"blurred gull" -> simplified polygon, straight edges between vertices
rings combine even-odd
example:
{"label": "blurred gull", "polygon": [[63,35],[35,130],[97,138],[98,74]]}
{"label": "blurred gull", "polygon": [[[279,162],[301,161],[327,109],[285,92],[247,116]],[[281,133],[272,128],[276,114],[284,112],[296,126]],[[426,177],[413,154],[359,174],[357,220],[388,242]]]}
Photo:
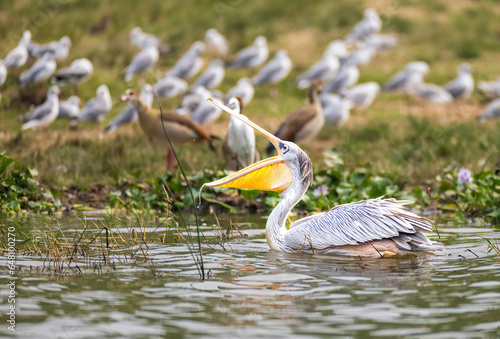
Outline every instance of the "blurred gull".
{"label": "blurred gull", "polygon": [[[106,128],[106,132],[110,133],[114,131],[122,125],[132,123],[138,120],[138,114],[136,110],[132,104],[128,104],[119,115],[112,120]],[[153,89],[151,85],[145,84],[142,88],[140,95],[140,97],[146,105],[146,106],[150,108],[153,102]]]}
{"label": "blurred gull", "polygon": [[256,67],[261,65],[267,60],[269,52],[268,50],[267,41],[264,36],[259,36],[255,39],[254,44],[240,51],[233,60],[228,66],[230,68],[245,68]]}
{"label": "blurred gull", "polygon": [[429,67],[427,63],[419,61],[411,62],[407,64],[404,70],[398,73],[391,78],[387,83],[383,85],[382,90],[385,91],[406,91],[415,85],[423,82],[423,79],[427,73],[429,69]]}
{"label": "blurred gull", "polygon": [[23,35],[20,41],[16,47],[8,53],[4,60],[5,65],[8,69],[15,68],[23,66],[26,62],[28,58],[28,52],[27,47],[31,40],[31,32],[27,29],[23,34]]}
{"label": "blurred gull", "polygon": [[338,95],[324,92],[319,95],[321,104],[323,109],[323,113],[325,120],[325,124],[329,126],[338,127],[342,125],[349,119],[350,113],[350,109],[352,108],[352,104],[349,100]]}
{"label": "blurred gull", "polygon": [[52,76],[56,69],[56,63],[52,54],[50,53],[45,53],[42,58],[37,61],[27,70],[20,74],[19,79],[19,83],[21,87],[22,87],[29,83],[40,83],[44,81]]}
{"label": "blurred gull", "polygon": [[187,91],[188,87],[188,83],[184,80],[177,77],[173,75],[167,75],[158,81],[154,86],[154,93],[160,97],[165,98],[169,98],[183,95]]}
{"label": "blurred gull", "polygon": [[500,119],[500,99],[495,99],[497,100],[492,101],[486,108],[484,112],[479,116],[479,121],[483,121],[491,119]]}
{"label": "blurred gull", "polygon": [[376,11],[371,8],[365,10],[363,19],[355,26],[351,32],[345,39],[347,43],[352,43],[356,41],[365,39],[374,34],[380,31],[382,27],[382,23]]}
{"label": "blurred gull", "polygon": [[218,55],[223,56],[227,55],[228,51],[228,42],[226,38],[214,28],[211,28],[206,31],[205,37],[205,41],[207,48],[207,50],[216,52]]}
{"label": "blurred gull", "polygon": [[7,66],[6,68],[4,60],[0,60],[0,86],[1,86],[5,83],[7,76]]}
{"label": "blurred gull", "polygon": [[190,91],[190,92],[183,97],[181,107],[177,108],[177,113],[183,115],[192,116],[193,112],[196,110],[199,105],[209,97],[211,97],[211,92],[203,86],[194,86]]}
{"label": "blurred gull", "polygon": [[356,49],[350,54],[349,59],[350,64],[353,65],[359,66],[360,65],[365,65],[369,64],[371,60],[374,56],[376,52],[375,48],[367,44],[363,43],[357,43],[356,45]]}
{"label": "blurred gull", "polygon": [[143,49],[150,46],[159,46],[160,44],[158,38],[152,34],[146,33],[144,33],[140,27],[136,27],[131,30],[129,34],[130,43],[141,49]]}
{"label": "blurred gull", "polygon": [[202,66],[203,62],[202,58],[200,56],[205,50],[205,46],[203,42],[197,40],[186,53],[179,59],[168,73],[169,75],[173,75],[184,79],[189,78],[193,76],[199,72]]}
{"label": "blurred gull", "polygon": [[374,34],[365,39],[365,42],[368,47],[369,46],[374,49],[378,52],[385,52],[389,50],[398,45],[398,43],[399,43],[397,38],[391,35],[383,34]]}
{"label": "blurred gull", "polygon": [[417,95],[422,98],[429,102],[434,103],[449,103],[453,101],[453,97],[450,93],[440,86],[433,84],[423,83],[419,83],[421,84],[416,84],[411,88],[408,89],[408,93],[412,94]]}
{"label": "blurred gull", "polygon": [[58,71],[54,77],[52,77],[51,82],[60,85],[64,85],[71,84],[76,85],[81,83],[87,80],[93,73],[93,66],[90,60],[84,58],[73,60],[70,66],[62,68]]}
{"label": "blurred gull", "polygon": [[28,46],[30,57],[40,58],[46,53],[51,53],[56,61],[61,61],[67,58],[71,45],[71,39],[67,36],[63,36],[57,41],[53,41],[43,45],[39,45],[33,42]]}
{"label": "blurred gull", "polygon": [[66,101],[60,101],[59,104],[59,108],[58,119],[61,118],[68,118],[72,119],[74,118],[79,114],[80,110],[80,98],[74,95],[69,97]]}
{"label": "blurred gull", "polygon": [[218,119],[222,112],[222,110],[211,102],[206,100],[210,97],[214,100],[222,104],[222,97],[218,93],[214,92],[208,92],[208,96],[201,96],[202,99],[196,108],[193,112],[192,116],[192,120],[195,124],[200,125],[208,125]]}
{"label": "blurred gull", "polygon": [[472,94],[474,87],[474,80],[471,74],[472,68],[470,64],[464,63],[458,67],[458,76],[452,81],[444,85],[444,89],[450,93],[453,96],[454,100],[466,100]]}
{"label": "blurred gull", "polygon": [[255,86],[267,83],[271,83],[275,84],[285,78],[290,72],[292,67],[292,63],[291,59],[287,56],[287,51],[282,49],[277,52],[274,58],[267,63],[252,80],[254,86]]}
{"label": "blurred gull", "polygon": [[369,82],[365,83],[359,84],[345,91],[345,98],[352,102],[353,108],[365,109],[371,105],[381,90],[381,88],[379,84],[375,82]]}
{"label": "blurred gull", "polygon": [[124,77],[125,81],[130,81],[135,74],[141,73],[149,70],[153,68],[156,64],[158,60],[159,56],[159,51],[157,45],[150,45],[143,48],[134,58],[130,64],[127,68],[125,72],[125,76]]}
{"label": "blurred gull", "polygon": [[59,88],[56,86],[52,86],[48,91],[47,96],[47,100],[42,104],[36,107],[32,113],[28,113],[21,116],[20,119],[22,122],[26,122],[22,127],[22,131],[30,128],[47,126],[51,124],[57,117],[59,112],[59,101],[58,96],[60,92]]}
{"label": "blurred gull", "polygon": [[298,88],[308,88],[310,85],[312,80],[316,79],[322,82],[331,80],[338,72],[340,65],[339,57],[340,58],[348,57],[349,53],[344,42],[339,40],[333,40],[327,47],[321,59],[310,67],[307,71],[298,78]]}
{"label": "blurred gull", "polygon": [[487,97],[492,98],[496,98],[500,97],[500,77],[498,80],[494,81],[487,82],[485,81],[479,81],[477,85],[478,89],[486,95]]}
{"label": "blurred gull", "polygon": [[88,121],[97,122],[103,119],[106,114],[111,110],[112,106],[112,102],[108,87],[106,85],[102,85],[97,88],[96,97],[88,101],[82,109],[76,118],[71,122],[71,126],[75,126],[79,121]]}
{"label": "blurred gull", "polygon": [[344,88],[347,88],[353,85],[358,81],[359,77],[359,70],[356,65],[352,64],[349,58],[344,58],[341,63],[341,67],[338,73],[328,84],[324,86],[324,91],[327,92],[337,93]]}
{"label": "blurred gull", "polygon": [[252,84],[251,80],[245,77],[238,80],[237,85],[229,90],[226,95],[226,98],[239,97],[241,98],[244,104],[244,105],[248,105],[250,103],[254,96],[255,92],[254,86]]}
{"label": "blurred gull", "polygon": [[219,59],[215,59],[210,63],[205,72],[200,75],[193,86],[203,86],[208,89],[211,89],[219,86],[224,79],[225,73],[224,65],[223,61]]}

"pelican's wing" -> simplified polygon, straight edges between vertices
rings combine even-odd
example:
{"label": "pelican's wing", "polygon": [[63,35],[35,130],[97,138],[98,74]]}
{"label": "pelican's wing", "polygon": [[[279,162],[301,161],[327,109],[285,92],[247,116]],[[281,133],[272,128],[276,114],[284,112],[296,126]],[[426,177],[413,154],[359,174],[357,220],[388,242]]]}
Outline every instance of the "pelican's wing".
{"label": "pelican's wing", "polygon": [[404,241],[398,241],[401,237],[410,240],[406,242],[415,242],[428,245],[433,244],[420,231],[431,231],[432,225],[430,221],[406,210],[402,206],[412,202],[406,201],[398,201],[394,199],[384,199],[378,198],[337,206],[326,212],[301,219],[292,224],[290,230],[285,235],[285,243],[293,249],[302,250],[315,249],[320,250],[332,247],[348,245],[356,245],[375,240],[396,238],[398,246],[410,248],[408,244],[404,245]]}

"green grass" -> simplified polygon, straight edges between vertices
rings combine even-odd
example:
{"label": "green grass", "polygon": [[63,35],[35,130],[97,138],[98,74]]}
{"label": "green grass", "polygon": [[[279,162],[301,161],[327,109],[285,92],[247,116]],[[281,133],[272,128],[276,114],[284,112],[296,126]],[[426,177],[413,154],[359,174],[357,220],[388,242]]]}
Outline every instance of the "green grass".
{"label": "green grass", "polygon": [[[195,40],[203,40],[206,29],[215,27],[229,38],[232,53],[251,43],[257,34],[267,35],[272,55],[278,48],[287,48],[295,66],[288,80],[279,85],[279,96],[274,98],[267,87],[257,89],[254,101],[247,107],[247,114],[268,130],[273,130],[284,115],[304,104],[305,92],[295,88],[294,81],[298,75],[319,58],[328,42],[344,36],[361,17],[364,8],[370,6],[369,1],[318,1],[311,4],[281,0],[270,2],[266,1],[218,0],[206,3],[190,0],[184,1],[142,2],[134,0],[116,2],[55,0],[46,2],[10,0],[0,3],[0,55],[4,56],[26,28],[31,28],[35,41],[46,42],[68,34],[73,42],[70,57],[58,66],[65,66],[77,57],[89,57],[95,65],[95,72],[91,79],[80,87],[80,96],[85,101],[94,96],[97,86],[105,82],[111,90],[114,107],[101,128],[125,107],[118,99],[128,87],[139,88],[141,81],[154,83]],[[478,172],[483,166],[493,171],[495,161],[500,160],[500,123],[479,124],[473,119],[481,111],[480,96],[476,95],[465,104],[435,109],[418,101],[406,99],[399,95],[383,94],[367,112],[354,112],[350,121],[340,129],[324,129],[316,141],[304,147],[311,156],[316,169],[326,169],[321,153],[335,147],[344,151],[346,169],[352,169],[369,162],[374,171],[387,173],[400,185],[428,185],[452,162]],[[57,187],[76,185],[86,186],[93,182],[113,184],[124,179],[134,179],[133,173],[144,179],[158,177],[165,169],[165,150],[150,147],[138,126],[124,128],[112,135],[99,136],[99,131],[84,123],[76,130],[69,130],[66,121],[58,121],[47,130],[20,132],[21,123],[16,118],[35,102],[13,100],[20,95],[15,78],[10,74],[2,89],[0,136],[0,151],[39,171],[38,179],[43,185]],[[409,61],[419,59],[430,63],[429,82],[442,84],[454,78],[457,65],[465,59],[473,65],[476,79],[496,79],[500,74],[499,20],[500,4],[492,1],[458,1],[453,5],[447,2],[417,1],[403,1],[396,5],[388,0],[377,7],[385,25],[383,32],[396,34],[402,43],[396,49],[374,59],[370,65],[361,69],[361,81],[376,81],[382,84]],[[121,78],[122,72],[137,50],[128,44],[128,32],[136,25],[154,34],[174,48],[174,55],[163,56],[155,70],[127,84]],[[204,168],[220,169],[225,167],[220,152],[215,156],[207,148],[183,146],[177,149],[188,173],[195,173]],[[228,70],[221,91],[227,91],[242,76],[249,76],[252,72],[241,70]],[[107,30],[95,35],[89,35],[89,28],[105,17],[111,18]],[[225,128],[228,120],[226,115],[212,132],[217,133]],[[179,104],[178,99],[162,102],[163,108],[173,108]],[[72,88],[63,88],[62,99],[72,94]],[[262,150],[266,145],[262,137],[257,142]],[[31,86],[25,92],[36,92],[36,86]]]}

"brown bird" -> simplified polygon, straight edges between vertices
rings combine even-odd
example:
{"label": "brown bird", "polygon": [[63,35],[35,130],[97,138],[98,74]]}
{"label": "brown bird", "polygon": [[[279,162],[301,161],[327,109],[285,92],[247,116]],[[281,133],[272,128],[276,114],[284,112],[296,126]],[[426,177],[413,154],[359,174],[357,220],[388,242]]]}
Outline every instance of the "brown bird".
{"label": "brown bird", "polygon": [[[322,90],[320,82],[316,80],[310,84],[308,95],[309,95],[309,105],[295,110],[285,117],[281,124],[273,134],[282,140],[288,141],[292,141],[296,143],[300,143],[314,138],[319,132],[323,126],[325,121],[320,100],[318,94]],[[266,151],[270,155],[276,148],[270,143]]]}
{"label": "brown bird", "polygon": [[169,137],[173,147],[177,146],[181,144],[194,142],[207,144],[213,151],[212,139],[203,129],[196,125],[188,118],[171,111],[165,111],[162,113],[158,110],[148,107],[143,101],[137,91],[132,89],[128,89],[121,99],[131,104],[137,110],[139,123],[148,140],[154,145],[158,145],[167,148],[167,171],[172,171],[174,167],[174,155],[171,149],[162,126],[164,126],[166,132]]}

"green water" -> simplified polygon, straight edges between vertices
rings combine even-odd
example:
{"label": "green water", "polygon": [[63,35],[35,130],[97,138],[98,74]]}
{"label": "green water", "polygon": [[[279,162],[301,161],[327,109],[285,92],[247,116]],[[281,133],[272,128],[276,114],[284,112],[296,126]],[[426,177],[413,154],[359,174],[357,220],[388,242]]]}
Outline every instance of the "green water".
{"label": "green water", "polygon": [[[365,260],[336,257],[287,254],[270,252],[265,239],[264,216],[220,216],[221,224],[224,228],[230,219],[238,226],[243,236],[231,237],[221,247],[217,238],[219,231],[211,226],[203,226],[205,269],[211,271],[211,279],[200,281],[197,269],[186,245],[174,242],[179,236],[170,228],[165,243],[149,242],[148,247],[135,245],[127,249],[109,249],[108,254],[113,266],[103,263],[102,250],[93,248],[90,261],[81,258],[56,274],[50,269],[55,267],[44,256],[16,254],[16,332],[9,331],[6,314],[9,310],[7,283],[12,279],[7,268],[7,256],[0,255],[1,300],[0,307],[0,337],[45,338],[245,338],[253,337],[292,338],[370,338],[374,337],[421,338],[500,338],[500,257],[488,252],[488,244],[485,239],[500,242],[500,231],[490,226],[471,223],[467,225],[444,221],[439,223],[441,240],[446,246],[446,251],[413,259],[391,259]],[[26,229],[62,229],[70,244],[81,233],[82,221],[74,217],[58,217],[57,222],[50,218],[34,217],[21,222]],[[164,227],[158,228],[158,221],[149,221],[140,227],[153,240],[166,232]],[[129,224],[110,230],[114,234],[130,235]],[[89,221],[97,228],[102,224],[102,217],[96,216]],[[13,220],[3,219],[0,224],[5,229],[14,224]],[[438,240],[437,234],[430,234],[431,240]],[[77,263],[81,273],[74,268]],[[6,241],[6,233],[0,239]]]}

